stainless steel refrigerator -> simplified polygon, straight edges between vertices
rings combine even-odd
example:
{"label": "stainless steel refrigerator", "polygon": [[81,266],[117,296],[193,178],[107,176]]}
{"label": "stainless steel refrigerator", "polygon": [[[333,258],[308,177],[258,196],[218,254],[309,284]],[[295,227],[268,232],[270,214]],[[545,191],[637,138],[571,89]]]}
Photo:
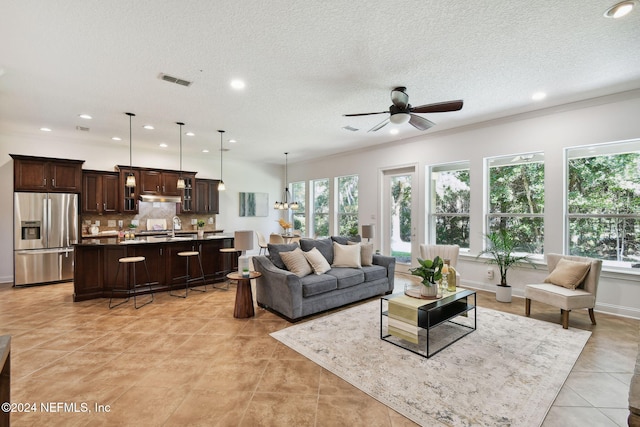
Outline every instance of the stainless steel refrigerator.
{"label": "stainless steel refrigerator", "polygon": [[73,271],[74,249],[72,245],[78,242],[78,195],[63,193],[38,193],[16,192],[14,196],[14,286],[51,283],[73,279]]}

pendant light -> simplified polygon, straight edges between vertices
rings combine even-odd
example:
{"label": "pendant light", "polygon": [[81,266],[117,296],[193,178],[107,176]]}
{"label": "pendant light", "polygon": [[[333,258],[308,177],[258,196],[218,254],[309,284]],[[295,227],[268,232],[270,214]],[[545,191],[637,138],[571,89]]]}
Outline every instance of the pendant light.
{"label": "pendant light", "polygon": [[134,177],[132,166],[132,117],[136,115],[134,113],[126,112],[125,114],[129,116],[130,134],[129,140],[130,150],[130,166],[129,173],[126,179],[125,186],[132,188],[136,186],[135,175]]}
{"label": "pendant light", "polygon": [[179,125],[180,133],[180,176],[177,181],[177,188],[180,189],[184,189],[185,187],[185,183],[182,172],[182,126],[185,124],[182,122],[177,122],[175,123]]}
{"label": "pendant light", "polygon": [[288,152],[285,152],[285,181],[284,200],[279,202],[277,201],[275,202],[274,209],[282,210],[286,210],[290,209],[295,210],[299,209],[299,205],[296,201],[288,202],[290,195],[288,187]]}
{"label": "pendant light", "polygon": [[218,186],[218,191],[225,191],[226,189],[223,179],[222,169],[223,167],[223,135],[225,131],[223,130],[217,130],[220,134],[220,180]]}

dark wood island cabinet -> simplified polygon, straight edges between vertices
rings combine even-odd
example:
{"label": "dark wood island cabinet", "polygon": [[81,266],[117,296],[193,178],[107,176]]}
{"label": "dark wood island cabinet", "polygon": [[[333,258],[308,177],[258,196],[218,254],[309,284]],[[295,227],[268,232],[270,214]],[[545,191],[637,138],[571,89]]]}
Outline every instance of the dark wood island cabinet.
{"label": "dark wood island cabinet", "polygon": [[[184,283],[173,278],[184,276],[186,271],[186,258],[177,256],[177,252],[194,250],[200,252],[207,283],[226,281],[226,274],[237,267],[237,255],[230,257],[228,253],[221,253],[220,249],[233,247],[234,237],[221,235],[211,235],[203,238],[177,238],[148,236],[131,241],[120,241],[116,238],[86,239],[75,246],[74,279],[74,302],[98,298],[109,298],[112,289],[126,289],[130,271],[121,272],[117,282],[115,281],[119,258],[131,256],[145,256],[151,279],[151,287],[154,292],[167,291],[171,285],[178,286]],[[197,263],[190,263],[190,272],[192,276],[200,276]],[[139,281],[146,281],[146,273],[139,271],[136,276]],[[148,292],[148,288],[141,288],[140,293]]]}

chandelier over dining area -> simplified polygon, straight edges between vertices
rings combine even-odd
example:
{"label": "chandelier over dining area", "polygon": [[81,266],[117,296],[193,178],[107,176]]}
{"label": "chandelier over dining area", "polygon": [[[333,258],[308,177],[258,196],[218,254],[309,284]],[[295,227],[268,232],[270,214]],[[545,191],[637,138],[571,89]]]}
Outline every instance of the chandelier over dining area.
{"label": "chandelier over dining area", "polygon": [[299,209],[299,205],[297,201],[288,202],[291,196],[288,187],[288,152],[285,152],[285,183],[284,196],[282,201],[276,201],[274,205],[274,209],[281,210],[295,210]]}

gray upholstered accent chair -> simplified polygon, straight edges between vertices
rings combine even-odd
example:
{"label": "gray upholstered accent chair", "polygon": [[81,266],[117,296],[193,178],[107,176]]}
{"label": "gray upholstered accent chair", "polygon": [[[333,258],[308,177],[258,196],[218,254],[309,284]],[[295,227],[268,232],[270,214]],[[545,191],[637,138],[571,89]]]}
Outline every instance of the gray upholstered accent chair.
{"label": "gray upholstered accent chair", "polygon": [[[574,309],[588,309],[589,314],[592,324],[596,325],[594,310],[599,279],[602,267],[602,261],[586,257],[570,256],[555,254],[547,254],[547,263],[549,275],[543,284],[530,284],[525,286],[525,314],[529,318],[532,300],[560,308],[562,317],[562,325],[564,329],[568,329],[569,312]],[[550,282],[552,274],[562,259],[590,264],[589,269],[583,279],[577,279],[576,288],[562,286]]]}

